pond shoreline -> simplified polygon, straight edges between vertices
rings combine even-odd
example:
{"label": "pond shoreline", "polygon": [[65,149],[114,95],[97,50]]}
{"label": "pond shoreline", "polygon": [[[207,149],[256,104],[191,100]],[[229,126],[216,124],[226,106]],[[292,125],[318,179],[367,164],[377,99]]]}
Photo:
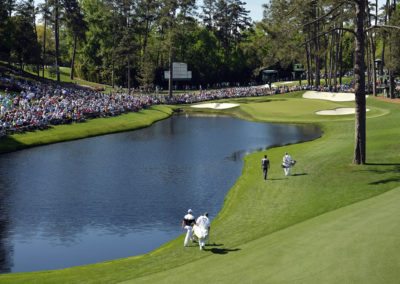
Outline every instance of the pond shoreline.
{"label": "pond shoreline", "polygon": [[[0,199],[4,215],[13,226],[14,234],[5,229],[2,237],[7,239],[17,253],[8,252],[6,261],[0,268],[13,273],[65,268],[148,253],[178,237],[182,231],[176,227],[187,207],[192,208],[197,216],[206,210],[213,220],[220,211],[226,194],[240,176],[243,168],[244,157],[271,147],[315,139],[321,135],[319,129],[309,125],[272,124],[263,122],[252,122],[230,116],[183,115],[173,116],[143,129],[54,144],[25,150],[18,153],[10,153],[1,157],[0,172],[7,174],[2,178],[4,192],[9,192],[8,199]],[[92,242],[108,249],[102,250],[93,249]],[[35,168],[38,164],[45,164],[47,169]],[[41,254],[41,259],[33,261],[36,254]],[[29,231],[32,236],[25,237],[24,231]],[[147,216],[144,224],[139,216]],[[54,256],[53,250],[58,251],[58,257]],[[36,194],[27,199],[32,191]],[[46,232],[46,236],[40,236],[42,232]],[[113,208],[105,212],[104,208]]]}
{"label": "pond shoreline", "polygon": [[0,138],[0,154],[13,152],[29,148],[64,142],[117,133],[135,130],[147,127],[158,121],[168,118],[177,110],[171,106],[154,106],[137,112],[124,114],[116,117],[98,118],[81,123],[75,123],[68,125],[64,125],[54,126],[49,129],[7,136]]}

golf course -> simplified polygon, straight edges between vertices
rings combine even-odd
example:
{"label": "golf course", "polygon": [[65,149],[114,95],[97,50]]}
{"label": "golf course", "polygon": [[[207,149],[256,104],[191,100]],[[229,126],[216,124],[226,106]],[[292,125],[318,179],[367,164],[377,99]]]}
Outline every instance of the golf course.
{"label": "golf course", "polygon": [[[182,235],[148,254],[83,266],[51,271],[4,274],[0,275],[0,283],[227,283],[398,283],[400,276],[400,155],[400,104],[369,96],[367,100],[367,156],[365,165],[352,165],[354,145],[354,115],[319,116],[316,111],[354,107],[354,102],[340,102],[302,98],[303,91],[294,93],[254,98],[243,98],[220,101],[240,105],[230,109],[195,109],[188,106],[179,106],[181,112],[197,112],[229,115],[252,121],[290,123],[309,123],[317,125],[324,131],[322,137],[313,141],[277,147],[246,155],[242,174],[226,196],[222,210],[212,221],[209,241],[204,250],[200,251],[196,242],[184,248]],[[126,114],[118,117],[89,120],[85,123],[55,126],[48,130],[13,135],[0,140],[0,148],[3,153],[41,145],[146,127],[173,114],[177,106],[154,106],[136,113]],[[285,177],[281,165],[282,155],[288,151],[297,162],[291,176]],[[267,182],[262,179],[261,159],[267,153],[271,164]]]}

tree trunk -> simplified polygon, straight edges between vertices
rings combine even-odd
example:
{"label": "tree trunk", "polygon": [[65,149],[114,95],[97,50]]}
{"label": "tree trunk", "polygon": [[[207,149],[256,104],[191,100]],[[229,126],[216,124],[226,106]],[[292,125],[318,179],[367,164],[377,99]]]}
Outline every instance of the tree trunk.
{"label": "tree trunk", "polygon": [[142,49],[142,53],[143,63],[144,61],[147,49],[149,33],[150,22],[149,19],[146,19],[146,23],[144,36]]}
{"label": "tree trunk", "polygon": [[112,87],[114,90],[115,86],[115,65],[114,54],[114,50],[112,53],[112,66],[111,81]]}
{"label": "tree trunk", "polygon": [[54,28],[55,28],[55,58],[56,76],[57,82],[60,82],[60,72],[59,67],[60,63],[59,52],[59,1],[57,0],[54,7],[55,11],[54,16],[55,24]]}
{"label": "tree trunk", "polygon": [[[316,87],[320,86],[320,58],[319,51],[320,53],[319,39],[316,38],[314,43],[315,45],[315,52],[314,56],[315,64],[315,85]],[[318,31],[316,29],[316,35]]]}
{"label": "tree trunk", "polygon": [[[36,18],[36,14],[35,7],[33,4],[32,15],[33,15],[32,24],[34,29],[34,33],[36,40],[38,37],[37,33]],[[39,54],[39,59],[35,58],[36,64],[36,68],[37,77],[40,77],[40,56]]]}
{"label": "tree trunk", "polygon": [[365,164],[366,158],[366,110],[365,87],[365,64],[364,60],[365,50],[365,37],[364,33],[365,11],[365,1],[361,0],[362,1],[356,1],[356,18],[355,35],[356,33],[355,42],[355,64],[354,68],[355,84],[355,104],[356,108],[355,119],[355,145],[353,163],[358,164]]}
{"label": "tree trunk", "polygon": [[395,77],[393,73],[395,73],[391,70],[389,70],[389,90],[390,98],[393,99],[395,98]]}
{"label": "tree trunk", "polygon": [[329,86],[333,87],[332,86],[334,69],[335,46],[336,46],[335,42],[336,40],[335,31],[332,31],[331,37],[330,48],[329,65]]}
{"label": "tree trunk", "polygon": [[[320,86],[320,71],[321,67],[320,48],[320,41],[319,37],[315,37],[314,43],[315,45],[315,85],[316,87]],[[315,35],[318,35],[320,30],[320,25],[319,21],[317,21],[314,26],[315,30]],[[320,17],[319,16],[319,12],[318,5],[316,2],[315,13],[316,18]]]}
{"label": "tree trunk", "polygon": [[375,64],[376,56],[376,45],[372,33],[370,37],[371,52],[371,56],[372,74],[372,92],[375,97],[377,94],[376,88],[377,76],[376,68]]}
{"label": "tree trunk", "polygon": [[74,78],[74,67],[76,55],[77,41],[77,35],[75,34],[74,36],[73,51],[72,57],[71,64],[70,79],[73,80]]}
{"label": "tree trunk", "polygon": [[[396,98],[395,97],[395,89],[394,74],[392,66],[390,66],[388,71],[389,81],[388,79],[389,87],[389,97],[392,99]],[[392,55],[392,33],[389,33],[389,61],[391,64],[393,56]],[[391,6],[390,3],[392,1],[387,1],[389,2],[388,15],[388,19],[389,23],[390,23],[392,16],[392,12],[394,12],[395,6]]]}
{"label": "tree trunk", "polygon": [[[340,34],[339,49],[338,53],[339,57],[339,84],[342,85],[343,67],[343,36],[344,32],[342,30]],[[343,28],[343,22],[341,22],[340,27]]]}
{"label": "tree trunk", "polygon": [[341,32],[340,30],[336,36],[335,47],[335,52],[334,69],[334,78],[333,82],[334,86],[334,90],[336,93],[337,89],[337,78],[339,59],[339,52],[341,37]]}
{"label": "tree trunk", "polygon": [[171,100],[173,93],[173,51],[172,42],[170,47],[169,62],[169,76],[168,93],[169,97]]}
{"label": "tree trunk", "polygon": [[45,8],[46,10],[44,16],[44,23],[43,40],[43,55],[42,62],[43,66],[42,75],[43,79],[45,77],[45,73],[46,57],[46,42],[47,24],[47,0],[45,3]]}
{"label": "tree trunk", "polygon": [[[376,34],[374,31],[372,35],[371,33],[371,45],[373,70],[373,95],[376,96],[377,94],[377,73],[375,61],[376,61],[376,39],[375,41]],[[375,26],[377,26],[378,22],[378,0],[376,0],[375,3]]]}
{"label": "tree trunk", "polygon": [[367,89],[367,93],[370,93],[370,87],[372,82],[371,73],[372,69],[371,68],[371,62],[370,46],[367,41],[366,48],[366,59],[367,65],[366,63],[367,79],[366,87]]}
{"label": "tree trunk", "polygon": [[328,86],[328,83],[330,83],[328,72],[328,58],[327,43],[324,47],[325,51],[326,50],[324,58],[324,77],[325,81],[324,85],[327,86]]}
{"label": "tree trunk", "polygon": [[[380,75],[382,76],[384,75],[385,57],[386,42],[387,38],[385,30],[383,33],[382,45],[381,62]],[[384,19],[384,24],[387,25],[388,21],[388,13],[390,5],[390,1],[388,0],[387,0],[386,5],[386,11]]]}
{"label": "tree trunk", "polygon": [[309,44],[307,44],[305,45],[307,60],[307,80],[309,87],[312,84],[311,79],[311,74],[312,72],[310,64],[310,57]]}
{"label": "tree trunk", "polygon": [[127,81],[128,87],[128,95],[132,94],[131,93],[131,81],[130,72],[131,72],[130,68],[131,70],[130,65],[130,59],[128,54],[127,61],[127,79],[128,83]]}

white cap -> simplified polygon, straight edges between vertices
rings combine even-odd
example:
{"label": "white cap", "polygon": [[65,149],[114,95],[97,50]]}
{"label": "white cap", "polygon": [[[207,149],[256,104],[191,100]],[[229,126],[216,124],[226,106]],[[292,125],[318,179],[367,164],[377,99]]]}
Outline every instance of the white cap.
{"label": "white cap", "polygon": [[188,213],[192,213],[193,212],[192,209],[188,209]]}

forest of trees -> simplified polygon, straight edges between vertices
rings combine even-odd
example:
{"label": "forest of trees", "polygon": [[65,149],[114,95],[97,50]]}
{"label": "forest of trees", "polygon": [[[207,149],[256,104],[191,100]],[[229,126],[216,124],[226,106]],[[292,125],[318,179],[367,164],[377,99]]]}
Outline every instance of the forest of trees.
{"label": "forest of trees", "polygon": [[[321,85],[321,78],[326,78],[323,84],[337,85],[344,73],[353,69],[354,61],[355,37],[354,32],[356,24],[355,5],[364,1],[364,39],[365,51],[364,58],[368,72],[367,87],[375,92],[374,82],[384,74],[383,65],[393,84],[395,75],[399,74],[399,30],[387,28],[374,28],[380,26],[395,26],[400,23],[396,0],[387,0],[383,7],[378,7],[378,1],[280,0],[265,1],[263,20],[256,22],[252,21],[243,1],[237,0],[205,0],[199,3],[194,0],[48,0],[35,5],[34,0],[0,0],[0,60],[17,65],[21,68],[29,68],[42,75],[44,67],[51,69],[59,79],[58,65],[71,67],[71,79],[76,75],[84,79],[114,86],[150,88],[164,83],[163,71],[168,70],[171,62],[186,62],[193,74],[192,84],[212,84],[220,82],[235,82],[246,83],[256,79],[261,68],[272,66],[290,68],[293,63],[301,63],[306,66],[309,84]],[[378,59],[383,62],[381,70],[375,70],[373,62]]]}

